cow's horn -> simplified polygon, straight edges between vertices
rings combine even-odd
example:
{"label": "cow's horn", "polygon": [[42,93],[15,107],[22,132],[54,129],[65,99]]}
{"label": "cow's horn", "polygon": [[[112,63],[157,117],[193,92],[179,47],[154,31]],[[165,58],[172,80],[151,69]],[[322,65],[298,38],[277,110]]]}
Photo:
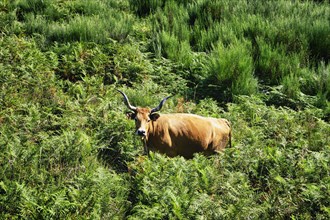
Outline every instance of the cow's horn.
{"label": "cow's horn", "polygon": [[117,91],[121,93],[123,95],[125,103],[130,110],[136,111],[137,109],[137,107],[131,105],[128,98],[125,93],[117,89]]}
{"label": "cow's horn", "polygon": [[173,96],[169,96],[165,98],[164,98],[157,107],[152,109],[151,112],[152,113],[159,111],[160,111],[163,105],[168,98],[172,97]]}

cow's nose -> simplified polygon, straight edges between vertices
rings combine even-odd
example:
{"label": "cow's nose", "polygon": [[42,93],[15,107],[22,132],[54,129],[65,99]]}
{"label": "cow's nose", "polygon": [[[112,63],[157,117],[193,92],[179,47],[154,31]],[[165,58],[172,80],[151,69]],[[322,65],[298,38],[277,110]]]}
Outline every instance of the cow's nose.
{"label": "cow's nose", "polygon": [[139,129],[138,131],[137,129],[137,134],[140,136],[145,136],[145,132],[146,134],[145,130]]}

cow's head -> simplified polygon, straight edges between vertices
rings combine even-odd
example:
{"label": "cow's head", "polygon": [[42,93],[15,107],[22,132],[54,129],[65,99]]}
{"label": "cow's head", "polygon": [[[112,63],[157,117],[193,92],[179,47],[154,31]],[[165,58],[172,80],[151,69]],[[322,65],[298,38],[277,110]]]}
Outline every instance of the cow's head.
{"label": "cow's head", "polygon": [[132,112],[129,112],[127,115],[129,119],[135,120],[136,130],[136,134],[143,137],[147,136],[149,128],[150,123],[151,121],[155,121],[161,116],[156,112],[160,111],[163,105],[167,99],[171,97],[172,96],[169,96],[163,99],[157,107],[155,108],[149,109],[151,108],[146,108],[136,107],[130,104],[129,100],[125,93],[119,90],[116,90],[119,92],[124,96],[124,101],[127,106]]}

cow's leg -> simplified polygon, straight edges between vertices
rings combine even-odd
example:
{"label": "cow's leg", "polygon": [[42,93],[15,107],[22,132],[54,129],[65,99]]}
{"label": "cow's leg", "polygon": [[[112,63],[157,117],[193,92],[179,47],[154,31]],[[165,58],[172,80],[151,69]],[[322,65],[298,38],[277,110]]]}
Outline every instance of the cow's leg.
{"label": "cow's leg", "polygon": [[144,155],[150,156],[149,151],[146,140],[144,139],[143,138],[144,150]]}

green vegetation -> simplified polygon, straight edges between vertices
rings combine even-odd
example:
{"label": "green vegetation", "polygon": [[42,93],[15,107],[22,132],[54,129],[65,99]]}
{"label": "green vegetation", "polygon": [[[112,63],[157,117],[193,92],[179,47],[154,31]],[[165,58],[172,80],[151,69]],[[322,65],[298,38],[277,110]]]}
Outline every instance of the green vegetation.
{"label": "green vegetation", "polygon": [[[270,219],[330,219],[330,66],[329,62],[330,40],[330,10],[329,1],[280,0],[276,1],[212,0],[160,0],[122,0],[2,0],[0,6],[0,219]],[[163,112],[187,112],[207,116],[228,118],[233,125],[233,147],[218,155],[208,158],[198,154],[194,159],[171,158],[155,153],[148,157],[142,155],[143,147],[138,138],[133,135],[134,123],[125,118],[126,107],[116,88],[123,89],[134,105],[156,106],[165,95],[176,94],[164,106]]]}

